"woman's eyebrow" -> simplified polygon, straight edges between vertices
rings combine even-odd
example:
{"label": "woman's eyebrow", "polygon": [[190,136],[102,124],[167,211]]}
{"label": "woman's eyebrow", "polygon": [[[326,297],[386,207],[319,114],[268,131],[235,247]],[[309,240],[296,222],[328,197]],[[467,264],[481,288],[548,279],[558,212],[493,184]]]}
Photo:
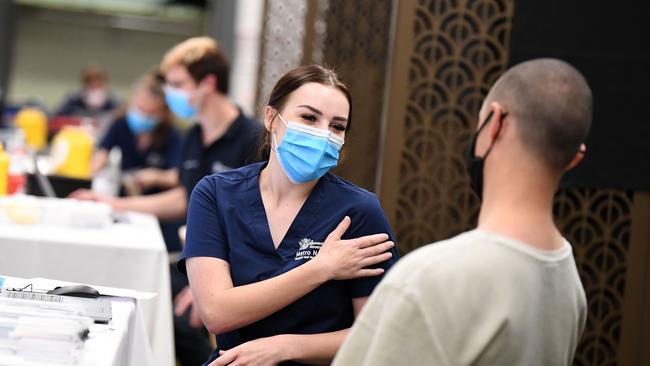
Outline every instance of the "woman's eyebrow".
{"label": "woman's eyebrow", "polygon": [[[300,105],[297,107],[301,107],[306,108],[310,110],[314,113],[320,116],[324,115],[323,114],[321,111],[316,108],[313,107],[308,105]],[[338,116],[337,117],[333,117],[332,120],[336,120],[344,122],[347,122],[347,118]]]}
{"label": "woman's eyebrow", "polygon": [[309,109],[316,114],[320,115],[321,116],[324,114],[319,110],[311,106],[307,105],[301,105],[297,107],[303,107]]}

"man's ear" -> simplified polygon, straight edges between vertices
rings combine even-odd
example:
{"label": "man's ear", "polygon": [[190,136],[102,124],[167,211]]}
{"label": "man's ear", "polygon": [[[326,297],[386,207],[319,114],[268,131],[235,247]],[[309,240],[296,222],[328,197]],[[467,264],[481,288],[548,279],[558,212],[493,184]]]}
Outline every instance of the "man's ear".
{"label": "man's ear", "polygon": [[503,120],[505,116],[506,112],[504,108],[500,103],[496,102],[491,102],[490,107],[492,111],[491,119],[493,120],[489,126],[488,134],[492,140],[498,138],[498,135],[502,135],[504,133],[504,129]]}
{"label": "man's ear", "polygon": [[565,169],[565,171],[568,171],[572,169],[576,166],[583,160],[586,153],[586,148],[585,144],[581,144],[579,150],[572,159]]}
{"label": "man's ear", "polygon": [[207,74],[201,81],[199,86],[204,86],[205,90],[212,92],[217,92],[218,79],[217,79],[216,75],[212,74]]}

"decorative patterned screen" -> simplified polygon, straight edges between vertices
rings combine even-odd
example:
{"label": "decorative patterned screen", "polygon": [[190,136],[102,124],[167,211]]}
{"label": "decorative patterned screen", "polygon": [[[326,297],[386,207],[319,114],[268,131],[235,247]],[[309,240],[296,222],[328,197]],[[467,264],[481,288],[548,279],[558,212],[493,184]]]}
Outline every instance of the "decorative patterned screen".
{"label": "decorative patterned screen", "polygon": [[414,33],[414,49],[410,59],[408,78],[408,89],[399,174],[399,199],[396,210],[394,227],[402,249],[408,251],[421,244],[448,238],[469,228],[475,220],[478,202],[470,190],[463,160],[463,152],[477,123],[477,116],[482,100],[489,88],[506,68],[508,57],[508,45],[513,7],[512,1],[499,0],[457,1],[420,0],[415,8]]}
{"label": "decorative patterned screen", "polygon": [[[470,136],[476,126],[480,104],[489,88],[506,69],[514,2],[509,0],[459,0],[398,2],[399,26],[392,57],[396,58],[391,79],[386,126],[388,132],[383,141],[385,149],[382,164],[380,195],[402,251],[407,252],[424,244],[448,238],[475,226],[479,202],[470,190],[463,157]],[[589,311],[587,326],[576,353],[575,365],[619,365],[624,303],[631,293],[627,291],[630,257],[633,193],[622,190],[572,189],[562,189],[556,197],[555,214],[560,231],[572,242],[580,274],[587,294]],[[639,314],[627,314],[626,327]]]}
{"label": "decorative patterned screen", "polygon": [[623,302],[625,291],[628,251],[630,247],[631,216],[633,197],[632,192],[620,190],[602,190],[570,188],[561,190],[556,196],[554,210],[558,227],[572,244],[582,282],[587,296],[589,313],[585,332],[578,347],[575,360],[575,365],[617,365],[621,329]]}

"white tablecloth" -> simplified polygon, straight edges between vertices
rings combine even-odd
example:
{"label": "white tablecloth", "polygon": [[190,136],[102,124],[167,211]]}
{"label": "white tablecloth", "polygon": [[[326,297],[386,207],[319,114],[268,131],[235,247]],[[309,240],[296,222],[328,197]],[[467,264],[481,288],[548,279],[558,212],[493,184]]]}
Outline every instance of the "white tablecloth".
{"label": "white tablecloth", "polygon": [[150,215],[130,213],[126,215],[127,223],[112,224],[102,229],[85,229],[47,225],[21,225],[0,223],[0,272],[10,276],[26,278],[38,277],[157,293],[158,297],[142,301],[142,309],[156,365],[172,366],[174,362],[172,315],[168,257],[165,245],[156,219]]}
{"label": "white tablecloth", "polygon": [[89,339],[85,342],[83,354],[78,365],[109,366],[140,365],[154,365],[153,358],[150,348],[146,327],[140,307],[137,307],[135,299],[123,298],[113,298],[111,302],[113,318],[109,324],[93,324],[90,329]]}
{"label": "white tablecloth", "polygon": [[[87,366],[121,366],[132,365],[145,366],[154,365],[153,356],[149,342],[146,326],[143,316],[140,301],[133,298],[121,297],[107,297],[111,300],[112,318],[108,324],[91,324],[89,336],[85,343],[78,365]],[[69,283],[55,283],[55,281],[36,279],[7,278],[0,272],[0,278],[4,285],[0,287],[9,288],[21,288],[32,283],[32,289],[36,291],[44,290],[43,287],[48,287],[52,285],[61,286],[67,285]],[[17,360],[16,364],[23,362]],[[1,359],[0,364],[5,364]]]}

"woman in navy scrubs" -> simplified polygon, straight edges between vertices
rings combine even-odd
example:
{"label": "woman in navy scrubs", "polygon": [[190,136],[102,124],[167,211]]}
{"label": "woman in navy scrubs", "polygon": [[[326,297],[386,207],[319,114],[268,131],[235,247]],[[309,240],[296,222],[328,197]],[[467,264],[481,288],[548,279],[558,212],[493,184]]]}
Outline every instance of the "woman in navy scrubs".
{"label": "woman in navy scrubs", "polygon": [[[101,141],[93,159],[92,169],[94,174],[105,167],[108,161],[108,153],[114,147],[119,147],[122,153],[121,168],[122,172],[131,173],[142,194],[151,194],[160,192],[176,186],[178,182],[177,168],[180,160],[181,136],[170,120],[171,114],[166,104],[162,80],[157,77],[155,73],[149,73],[136,83],[128,108],[124,115],[115,120]],[[177,253],[181,248],[178,229],[184,222],[180,220],[159,222],[168,251]]]}
{"label": "woman in navy scrubs", "polygon": [[92,164],[94,174],[106,166],[108,159],[108,152],[114,147],[119,147],[122,153],[121,169],[126,172],[131,171],[140,187],[145,193],[154,193],[164,189],[171,188],[177,184],[177,174],[176,169],[179,163],[181,139],[180,135],[170,120],[170,113],[165,102],[165,97],[162,81],[157,78],[155,74],[151,72],[136,83],[128,108],[124,115],[116,119],[100,142]]}
{"label": "woman in navy scrubs", "polygon": [[267,161],[203,178],[193,190],[189,204],[186,244],[178,267],[186,271],[201,318],[209,330],[217,336],[218,347],[208,362],[212,365],[330,364],[354,319],[383,274],[397,258],[391,231],[375,195],[327,172],[337,164],[339,153],[351,124],[351,98],[347,88],[332,70],[313,65],[294,69],[281,78],[272,91],[265,113]]}

